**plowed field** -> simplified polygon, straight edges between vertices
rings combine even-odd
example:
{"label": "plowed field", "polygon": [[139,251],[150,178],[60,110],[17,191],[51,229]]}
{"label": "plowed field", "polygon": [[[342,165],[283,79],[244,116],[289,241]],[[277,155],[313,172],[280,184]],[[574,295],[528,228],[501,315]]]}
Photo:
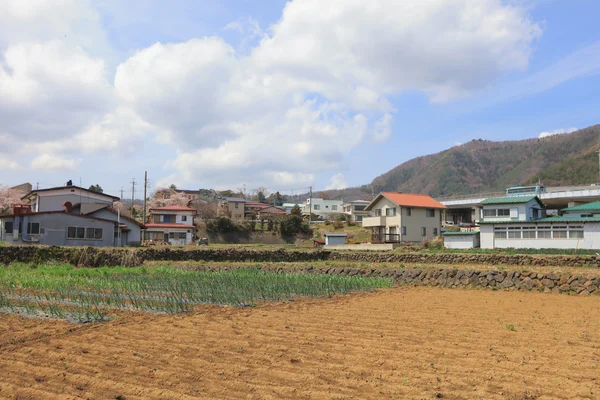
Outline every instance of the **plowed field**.
{"label": "plowed field", "polygon": [[292,302],[264,304],[249,308],[202,306],[197,312],[178,315],[134,314],[122,313],[112,322],[76,325],[61,321],[32,319],[10,315],[0,315],[0,398],[39,399],[87,398],[94,399],[390,399],[551,399],[600,399],[600,298],[550,294],[427,288],[395,288],[374,293],[346,295],[330,299],[303,299]]}

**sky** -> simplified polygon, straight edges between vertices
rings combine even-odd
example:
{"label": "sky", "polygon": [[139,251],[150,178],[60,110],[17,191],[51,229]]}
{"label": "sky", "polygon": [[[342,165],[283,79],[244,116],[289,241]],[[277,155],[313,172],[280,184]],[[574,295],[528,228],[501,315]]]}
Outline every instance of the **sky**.
{"label": "sky", "polygon": [[99,184],[110,194],[131,196],[131,180],[137,181],[135,197],[141,197],[144,171],[148,171],[149,191],[174,184],[181,188],[252,189],[262,187],[286,193],[359,186],[414,157],[435,153],[474,139],[513,140],[560,134],[600,123],[600,30],[595,16],[600,15],[600,2],[593,0],[369,0],[171,0],[0,0],[0,184],[16,185],[27,181],[40,188],[62,185],[69,180],[84,186]]}

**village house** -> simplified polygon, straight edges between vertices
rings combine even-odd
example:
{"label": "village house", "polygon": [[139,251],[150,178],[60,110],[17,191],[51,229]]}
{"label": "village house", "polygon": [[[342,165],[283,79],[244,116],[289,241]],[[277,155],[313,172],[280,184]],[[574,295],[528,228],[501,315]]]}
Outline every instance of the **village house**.
{"label": "village house", "polygon": [[344,214],[348,215],[348,221],[356,223],[358,222],[362,222],[363,218],[370,216],[370,212],[365,210],[370,201],[364,200],[352,200],[354,201],[347,202],[342,205],[342,209]]}
{"label": "village house", "polygon": [[309,214],[317,215],[321,219],[326,219],[331,216],[336,214],[340,214],[343,212],[342,208],[343,200],[328,200],[321,198],[310,198],[306,200],[303,209],[303,215],[311,215]]}
{"label": "village house", "polygon": [[[571,249],[600,249],[600,202],[596,202],[579,205],[560,210],[560,215],[552,217],[544,217],[543,203],[535,196],[506,196],[500,204],[497,199],[481,202],[484,206],[484,217],[480,222],[481,248],[491,249],[496,248],[526,248],[541,249],[548,248]],[[505,211],[493,213],[489,211],[485,213],[486,205],[496,207]],[[497,217],[499,213],[503,214],[501,218]]]}
{"label": "village house", "polygon": [[75,186],[69,183],[65,186],[35,190],[31,191],[22,198],[23,204],[14,205],[12,214],[0,216],[0,238],[14,244],[26,244],[35,243],[66,246],[72,245],[105,246],[139,246],[141,242],[142,232],[144,225],[128,217],[120,215],[113,207],[113,203],[120,198],[106,194],[94,192],[87,189]]}
{"label": "village house", "polygon": [[229,197],[225,197],[220,200],[218,206],[218,216],[227,216],[232,219],[241,220],[245,218],[246,214],[245,203],[246,205],[246,200],[242,198]]}
{"label": "village house", "polygon": [[442,212],[446,207],[429,196],[418,194],[408,194],[392,192],[382,192],[365,207],[365,211],[370,212],[375,216],[369,217],[364,217],[362,223],[364,227],[372,228],[372,243],[385,243],[418,242],[435,238],[441,233],[441,224]]}
{"label": "village house", "polygon": [[196,215],[196,210],[190,207],[182,206],[165,206],[161,207],[151,208],[149,220],[145,225],[146,229],[144,237],[145,241],[155,241],[168,243],[172,245],[186,245],[193,242],[195,229],[194,219]]}

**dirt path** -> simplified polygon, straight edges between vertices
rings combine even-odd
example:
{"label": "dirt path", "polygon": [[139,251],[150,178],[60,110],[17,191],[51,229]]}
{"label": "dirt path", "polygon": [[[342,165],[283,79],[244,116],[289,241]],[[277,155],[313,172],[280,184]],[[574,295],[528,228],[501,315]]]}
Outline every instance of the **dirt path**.
{"label": "dirt path", "polygon": [[58,321],[44,321],[0,314],[0,398],[37,399],[87,398],[94,399],[398,399],[481,399],[600,399],[600,298],[532,293],[427,288],[395,289],[377,293],[343,296],[333,299],[310,299],[281,304],[267,304],[252,308],[204,306],[198,313],[182,315],[121,315],[118,321],[93,325],[74,325]]}

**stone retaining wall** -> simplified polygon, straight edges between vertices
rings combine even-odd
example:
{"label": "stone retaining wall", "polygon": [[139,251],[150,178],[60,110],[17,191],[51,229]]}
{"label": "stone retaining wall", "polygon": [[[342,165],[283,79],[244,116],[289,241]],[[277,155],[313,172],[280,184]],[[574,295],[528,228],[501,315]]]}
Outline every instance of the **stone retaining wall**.
{"label": "stone retaining wall", "polygon": [[[349,276],[383,277],[392,278],[399,285],[426,286],[435,286],[449,288],[485,288],[495,290],[520,291],[530,291],[535,290],[550,293],[564,293],[584,295],[600,295],[600,277],[568,274],[560,275],[552,273],[544,274],[532,272],[481,271],[473,270],[443,269],[372,269],[329,267],[318,267],[310,266],[292,269],[274,266],[259,266],[255,268],[263,271],[283,273],[285,272],[312,273]],[[239,266],[212,266],[194,265],[192,269],[211,272],[244,268]]]}
{"label": "stone retaining wall", "polygon": [[599,266],[600,259],[595,256],[585,255],[513,255],[491,254],[447,253],[428,254],[424,253],[353,252],[344,252],[319,250],[309,251],[285,250],[261,250],[201,247],[195,248],[160,247],[138,248],[113,248],[37,246],[0,246],[0,264],[8,264],[13,262],[34,263],[42,263],[50,261],[66,262],[76,265],[93,267],[102,265],[111,266],[133,266],[140,265],[145,261],[202,261],[225,262],[288,262],[335,261],[378,263],[421,264],[431,265],[440,264],[454,265],[471,264],[498,265],[557,266],[579,267],[584,266]]}
{"label": "stone retaining wall", "polygon": [[[435,264],[477,264],[506,265],[569,266],[597,265],[596,256],[541,256],[525,255],[421,254],[413,253],[397,254],[375,253],[344,253],[321,251],[252,250],[203,248],[195,249],[167,248],[119,249],[31,246],[2,246],[0,250],[0,264],[8,264],[13,262],[40,263],[51,261],[65,262],[81,266],[137,266],[146,261],[195,261],[232,262],[230,266],[216,266],[193,264],[190,268],[209,271],[245,268],[234,263],[239,262],[305,262],[330,260],[374,263],[385,262]],[[303,267],[293,268],[271,265],[264,265],[256,267],[264,271],[315,273],[335,275],[385,277],[393,278],[399,285],[409,285],[451,287],[475,287],[499,290],[537,290],[547,292],[565,292],[584,295],[589,294],[600,294],[600,277],[572,274],[560,275],[550,273],[464,270],[454,269],[411,269],[322,267],[309,264]]]}

